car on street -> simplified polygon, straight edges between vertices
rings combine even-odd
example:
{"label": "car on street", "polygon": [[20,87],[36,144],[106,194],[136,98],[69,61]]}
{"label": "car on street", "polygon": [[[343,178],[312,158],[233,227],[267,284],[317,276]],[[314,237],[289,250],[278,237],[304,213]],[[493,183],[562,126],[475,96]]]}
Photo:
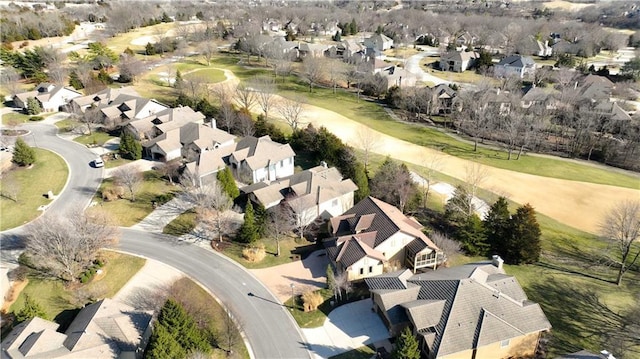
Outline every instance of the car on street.
{"label": "car on street", "polygon": [[99,168],[104,167],[104,162],[102,158],[95,158],[97,159],[93,160],[93,165],[95,168]]}

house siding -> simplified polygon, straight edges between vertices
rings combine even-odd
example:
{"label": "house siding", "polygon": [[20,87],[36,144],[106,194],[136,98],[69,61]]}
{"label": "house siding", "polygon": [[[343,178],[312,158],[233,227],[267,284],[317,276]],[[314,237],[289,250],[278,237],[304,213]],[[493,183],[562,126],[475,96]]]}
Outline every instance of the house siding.
{"label": "house siding", "polygon": [[413,237],[401,232],[397,232],[382,243],[376,248],[379,252],[384,253],[385,257],[388,261],[393,261],[398,260],[402,264],[404,264],[404,257],[405,253],[404,249],[407,244],[411,242],[415,238]]}
{"label": "house siding", "polygon": [[[362,279],[367,277],[371,277],[377,275],[383,274],[384,266],[382,262],[378,260],[369,257],[365,257],[350,266],[347,270],[348,280],[351,281]],[[359,274],[361,269],[363,270],[363,274]],[[371,269],[371,272],[368,270]]]}
{"label": "house siding", "polygon": [[[349,192],[349,193],[322,203],[318,207],[318,213],[324,217],[327,213],[328,215],[326,219],[340,215],[345,212],[349,209],[354,205],[354,192]],[[333,201],[337,201],[336,205],[333,205]]]}
{"label": "house siding", "polygon": [[476,349],[474,355],[474,350],[469,350],[444,356],[438,356],[438,359],[505,359],[513,357],[526,357],[534,354],[539,341],[540,333],[537,332],[510,339],[509,346],[502,347],[500,342],[493,343]]}

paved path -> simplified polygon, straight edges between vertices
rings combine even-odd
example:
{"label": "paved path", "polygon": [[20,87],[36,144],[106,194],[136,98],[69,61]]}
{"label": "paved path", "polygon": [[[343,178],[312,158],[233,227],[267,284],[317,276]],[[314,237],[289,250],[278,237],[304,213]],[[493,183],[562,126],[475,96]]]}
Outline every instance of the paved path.
{"label": "paved path", "polygon": [[158,233],[162,233],[164,227],[181,214],[190,209],[194,208],[194,204],[188,201],[185,195],[179,193],[177,196],[168,202],[158,207],[140,222],[131,227],[133,229],[149,232]]}
{"label": "paved path", "polygon": [[153,300],[156,296],[154,294],[159,291],[163,291],[165,287],[169,285],[176,280],[184,276],[182,272],[157,260],[150,259],[146,259],[146,263],[118,292],[113,298],[114,299],[132,306],[137,309],[146,310],[152,310],[157,308],[157,305],[162,303],[154,303]]}
{"label": "paved path", "polygon": [[389,338],[389,333],[379,316],[371,310],[372,306],[372,299],[364,299],[359,301],[343,305],[331,311],[323,326],[318,328],[302,329],[304,336],[308,339],[310,351],[313,353],[314,358],[326,358],[361,347],[365,345]]}

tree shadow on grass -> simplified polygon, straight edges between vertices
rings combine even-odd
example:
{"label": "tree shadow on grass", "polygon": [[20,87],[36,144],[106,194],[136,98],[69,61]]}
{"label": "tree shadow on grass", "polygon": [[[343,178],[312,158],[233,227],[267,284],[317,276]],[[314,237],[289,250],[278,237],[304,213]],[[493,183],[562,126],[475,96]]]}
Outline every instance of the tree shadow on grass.
{"label": "tree shadow on grass", "polygon": [[[629,329],[630,324],[628,315],[613,310],[600,300],[598,294],[591,290],[576,286],[575,282],[561,280],[551,277],[550,279],[533,284],[530,289],[530,299],[540,304],[552,325],[552,338],[550,342],[551,354],[556,355],[563,353],[575,352],[583,349],[594,350],[600,350],[605,347],[619,357],[625,354],[630,357],[640,349],[633,334]],[[616,290],[616,286],[611,286],[612,291]]]}

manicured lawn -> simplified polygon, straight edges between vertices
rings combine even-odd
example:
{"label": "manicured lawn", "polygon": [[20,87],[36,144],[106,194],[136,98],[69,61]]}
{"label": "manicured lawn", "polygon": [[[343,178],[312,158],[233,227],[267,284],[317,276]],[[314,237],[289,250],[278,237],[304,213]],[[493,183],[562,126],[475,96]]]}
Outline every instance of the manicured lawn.
{"label": "manicured lawn", "polygon": [[226,80],[226,78],[223,71],[217,69],[208,68],[204,69],[199,69],[184,75],[185,80],[189,80],[194,78],[198,78],[204,80],[208,83],[212,84],[213,83],[217,83]]}
{"label": "manicured lawn", "polygon": [[62,120],[55,123],[55,125],[61,133],[64,132],[69,132],[73,130],[78,124],[78,122],[72,119],[67,118],[69,119]]}
{"label": "manicured lawn", "polygon": [[163,233],[179,237],[180,236],[190,233],[194,229],[196,225],[196,214],[194,210],[189,210],[189,211],[182,213],[163,228]]}
{"label": "manicured lawn", "polygon": [[[281,240],[280,243],[281,255],[276,257],[277,250],[275,240],[271,239],[262,239],[261,243],[265,245],[266,257],[261,261],[256,263],[247,261],[242,255],[242,250],[247,246],[236,242],[228,242],[223,245],[223,253],[230,258],[249,269],[257,269],[270,267],[291,262],[292,251],[297,247],[306,246],[312,244],[305,240],[301,240],[297,238],[288,237]],[[311,247],[303,247],[310,252],[319,248]]]}
{"label": "manicured lawn", "polygon": [[72,288],[66,287],[62,281],[42,278],[35,274],[29,276],[29,282],[9,311],[18,312],[24,304],[24,296],[28,295],[39,303],[47,314],[49,320],[53,320],[67,326],[74,316],[85,303],[77,302],[83,298],[77,294],[81,292],[99,294],[99,297],[113,297],[129,280],[134,275],[142,268],[146,261],[142,258],[104,250],[101,254],[106,260],[103,269],[105,273],[103,277],[97,278],[93,281],[83,285],[78,284]]}
{"label": "manicured lawn", "polygon": [[153,211],[153,200],[158,205],[165,203],[171,199],[176,194],[177,188],[164,181],[158,173],[154,171],[148,171],[144,173],[145,180],[136,193],[136,202],[131,202],[128,198],[128,193],[125,193],[125,198],[109,202],[102,202],[102,192],[107,186],[111,186],[114,183],[112,178],[105,179],[96,195],[96,200],[104,210],[111,214],[117,225],[128,227],[138,223]]}
{"label": "manicured lawn", "polygon": [[121,157],[118,157],[118,159],[109,159],[105,161],[105,168],[114,168],[128,163],[133,162],[133,160],[125,159]]}
{"label": "manicured lawn", "polygon": [[101,146],[102,145],[109,140],[116,138],[118,137],[112,136],[105,132],[96,131],[89,135],[88,134],[84,135],[74,138],[74,141],[80,143],[84,145],[97,145]]}
{"label": "manicured lawn", "polygon": [[321,289],[320,292],[325,300],[318,308],[317,310],[309,312],[304,312],[303,303],[299,293],[295,296],[295,308],[292,308],[292,302],[291,298],[284,303],[284,306],[289,310],[299,327],[304,328],[314,328],[322,326],[331,310],[335,308],[329,304],[333,294],[329,289]]}
{"label": "manicured lawn", "polygon": [[20,113],[12,112],[11,113],[3,114],[2,117],[2,124],[5,125],[13,126],[27,122],[28,120],[31,116]]}
{"label": "manicured lawn", "polygon": [[376,352],[372,345],[367,345],[369,346],[365,346],[334,356],[330,357],[330,359],[370,359]]}
{"label": "manicured lawn", "polygon": [[50,190],[56,195],[61,192],[67,180],[69,172],[65,161],[60,157],[52,152],[43,149],[35,148],[37,161],[32,168],[19,167],[6,173],[0,181],[0,191],[5,192],[11,187],[17,188],[17,203],[3,195],[0,199],[0,212],[2,216],[0,223],[0,229],[4,230],[16,227],[31,221],[39,215],[38,207],[52,202],[43,196]]}
{"label": "manicured lawn", "polygon": [[126,33],[120,34],[114,37],[109,38],[106,42],[107,46],[117,54],[122,53],[127,47],[131,48],[134,52],[140,51],[144,51],[146,43],[139,45],[135,45],[131,44],[132,41],[140,37],[147,36],[152,36],[151,42],[156,42],[156,34],[160,31],[165,32],[175,27],[176,23],[162,23],[156,25],[138,28]]}

